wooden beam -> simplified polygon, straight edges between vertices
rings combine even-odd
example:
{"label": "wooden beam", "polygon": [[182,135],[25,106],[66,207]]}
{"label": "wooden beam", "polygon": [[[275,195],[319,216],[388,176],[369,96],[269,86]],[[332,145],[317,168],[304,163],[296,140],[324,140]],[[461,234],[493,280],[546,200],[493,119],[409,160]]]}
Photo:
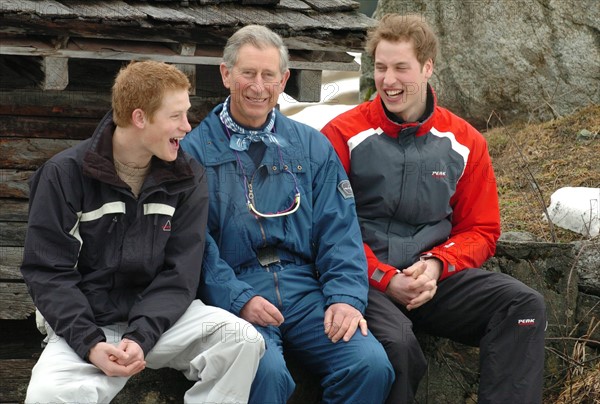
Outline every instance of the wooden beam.
{"label": "wooden beam", "polygon": [[[188,78],[190,82],[191,86],[190,91],[190,95],[196,95],[196,66],[192,64],[175,64]],[[178,46],[179,54],[185,56],[191,56],[195,54],[196,48],[196,44],[179,44]]]}
{"label": "wooden beam", "polygon": [[0,247],[19,247],[24,245],[27,226],[27,222],[0,222]]}
{"label": "wooden beam", "polygon": [[292,70],[290,78],[286,86],[285,92],[296,100],[304,102],[319,102],[321,95],[321,79],[322,73],[321,71],[307,70]]}
{"label": "wooden beam", "polygon": [[7,169],[35,170],[50,158],[59,152],[77,144],[79,140],[57,139],[19,138],[0,138],[0,167]]}
{"label": "wooden beam", "polygon": [[28,220],[28,202],[24,200],[12,199],[2,199],[0,203],[1,203],[2,207],[0,210],[0,221],[13,222],[23,222]]}
{"label": "wooden beam", "polygon": [[[102,92],[82,91],[73,91],[47,92],[39,90],[30,89],[8,90],[3,89],[0,93],[0,115],[13,115],[47,117],[69,117],[92,118],[98,120],[104,116],[111,106],[111,96],[109,91]],[[11,119],[19,120],[22,117],[12,117]],[[4,137],[4,132],[0,131]]]}
{"label": "wooden beam", "polygon": [[14,320],[25,319],[35,312],[35,307],[26,287],[25,283],[5,282],[0,282],[0,319],[7,319]]}
{"label": "wooden beam", "polygon": [[[2,359],[0,362],[0,380],[2,380],[2,389],[0,389],[0,402],[5,403],[19,403],[24,401],[27,388],[29,381],[31,378],[31,371],[37,360],[38,359]],[[37,331],[31,329],[32,333]]]}
{"label": "wooden beam", "polygon": [[[60,116],[51,117],[39,116],[28,116],[0,115],[0,132],[3,137],[40,138],[67,139],[84,139],[88,138],[92,135],[101,118],[94,119],[86,118],[75,118]],[[0,148],[2,148],[2,144],[0,140]],[[0,157],[1,162],[3,157]]]}
{"label": "wooden beam", "polygon": [[49,56],[47,57],[43,57],[41,61],[41,69],[44,75],[44,77],[39,86],[44,90],[64,90],[67,86],[69,82],[68,71],[68,59],[61,57],[53,57]]}
{"label": "wooden beam", "polygon": [[20,267],[22,262],[23,256],[24,247],[6,247],[0,246],[0,280],[22,280],[22,276],[20,272]]}
{"label": "wooden beam", "polygon": [[27,170],[23,171],[10,169],[0,169],[0,198],[11,198],[26,199],[29,195],[29,189],[27,181],[33,173],[33,171]]}
{"label": "wooden beam", "polygon": [[[50,43],[29,38],[15,37],[3,37],[0,49],[0,54],[11,55],[83,59],[104,59],[128,61],[133,60],[157,60],[177,64],[206,65],[219,65],[222,59],[222,48],[205,46],[197,47],[193,55],[186,55],[178,54],[170,47],[165,44],[156,43],[114,40],[105,40],[85,38],[71,39],[66,49],[57,49]],[[302,55],[297,58],[294,50],[290,50],[290,68],[304,70],[323,70],[356,71],[360,68],[353,60],[346,62],[326,60],[314,61],[306,58],[306,50],[302,51]],[[313,41],[310,37],[308,40]]]}

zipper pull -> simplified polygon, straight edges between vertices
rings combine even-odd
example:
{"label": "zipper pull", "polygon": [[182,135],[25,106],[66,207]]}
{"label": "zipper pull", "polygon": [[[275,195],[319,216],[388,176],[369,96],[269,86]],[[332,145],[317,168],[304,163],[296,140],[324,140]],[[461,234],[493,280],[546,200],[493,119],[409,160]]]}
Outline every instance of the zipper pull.
{"label": "zipper pull", "polygon": [[116,214],[113,218],[108,230],[107,233],[110,234],[114,228],[115,225],[118,221]]}

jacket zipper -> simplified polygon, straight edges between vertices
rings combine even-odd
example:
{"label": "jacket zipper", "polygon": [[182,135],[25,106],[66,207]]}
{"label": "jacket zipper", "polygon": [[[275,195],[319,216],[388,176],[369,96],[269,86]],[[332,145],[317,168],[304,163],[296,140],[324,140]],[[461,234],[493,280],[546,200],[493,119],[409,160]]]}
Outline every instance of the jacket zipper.
{"label": "jacket zipper", "polygon": [[108,229],[107,233],[110,234],[111,234],[115,226],[118,221],[118,219],[116,215],[114,215],[111,223]]}
{"label": "jacket zipper", "polygon": [[[279,287],[278,275],[277,272],[272,272],[273,277],[274,281],[274,285],[277,301],[280,308],[283,308],[283,304]],[[259,217],[253,214],[253,215],[257,221],[260,230],[263,243],[263,247],[267,247],[266,234],[263,227]],[[254,194],[251,180],[248,185],[249,194],[249,198],[254,205]],[[267,265],[265,269],[267,272],[271,272],[268,265]],[[261,165],[259,168],[263,166]]]}

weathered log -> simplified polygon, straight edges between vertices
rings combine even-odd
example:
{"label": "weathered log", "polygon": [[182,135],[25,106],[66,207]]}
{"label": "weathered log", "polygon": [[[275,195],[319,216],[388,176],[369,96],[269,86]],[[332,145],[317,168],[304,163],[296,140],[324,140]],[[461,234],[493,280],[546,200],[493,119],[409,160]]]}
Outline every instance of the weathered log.
{"label": "weathered log", "polygon": [[26,391],[31,375],[31,370],[37,360],[33,359],[2,359],[0,362],[0,380],[2,380],[2,388],[0,388],[0,402],[5,403],[17,403],[22,402],[25,398]]}
{"label": "weathered log", "polygon": [[33,173],[33,171],[27,170],[23,171],[19,170],[5,169],[0,169],[0,198],[28,198],[29,193],[28,180]]}
{"label": "weathered log", "polygon": [[18,247],[24,245],[26,229],[27,229],[27,222],[6,222],[0,221],[0,246],[5,247]]}
{"label": "weathered log", "polygon": [[0,280],[15,280],[22,281],[22,276],[19,269],[23,258],[23,247],[0,247]]}
{"label": "weathered log", "polygon": [[80,142],[76,140],[60,139],[13,138],[0,139],[0,167],[7,169],[35,170],[50,158],[61,151],[73,146]]}
{"label": "weathered log", "polygon": [[0,202],[0,221],[15,222],[20,222],[27,221],[28,217],[28,202],[24,200],[8,199],[2,199]]}
{"label": "weathered log", "polygon": [[26,286],[23,282],[6,282],[0,281],[0,319],[16,320],[25,319],[35,312],[35,308]]}

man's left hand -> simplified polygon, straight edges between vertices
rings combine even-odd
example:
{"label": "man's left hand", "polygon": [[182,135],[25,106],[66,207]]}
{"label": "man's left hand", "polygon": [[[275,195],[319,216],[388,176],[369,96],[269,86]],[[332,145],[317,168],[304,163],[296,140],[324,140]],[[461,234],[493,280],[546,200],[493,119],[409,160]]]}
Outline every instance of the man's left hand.
{"label": "man's left hand", "polygon": [[335,303],[328,307],[325,313],[324,322],[325,332],[330,340],[334,343],[338,342],[341,338],[345,342],[349,341],[359,327],[363,336],[366,336],[368,331],[367,324],[361,313],[357,309],[350,305],[345,303]]}
{"label": "man's left hand", "polygon": [[411,286],[414,291],[419,292],[418,296],[410,301],[406,306],[407,310],[412,310],[418,308],[432,299],[437,291],[437,282],[443,270],[443,264],[438,258],[431,258],[424,261],[419,262],[410,267],[411,268],[417,265],[422,265],[424,262],[427,268],[419,274],[415,273],[413,277],[415,280]]}

